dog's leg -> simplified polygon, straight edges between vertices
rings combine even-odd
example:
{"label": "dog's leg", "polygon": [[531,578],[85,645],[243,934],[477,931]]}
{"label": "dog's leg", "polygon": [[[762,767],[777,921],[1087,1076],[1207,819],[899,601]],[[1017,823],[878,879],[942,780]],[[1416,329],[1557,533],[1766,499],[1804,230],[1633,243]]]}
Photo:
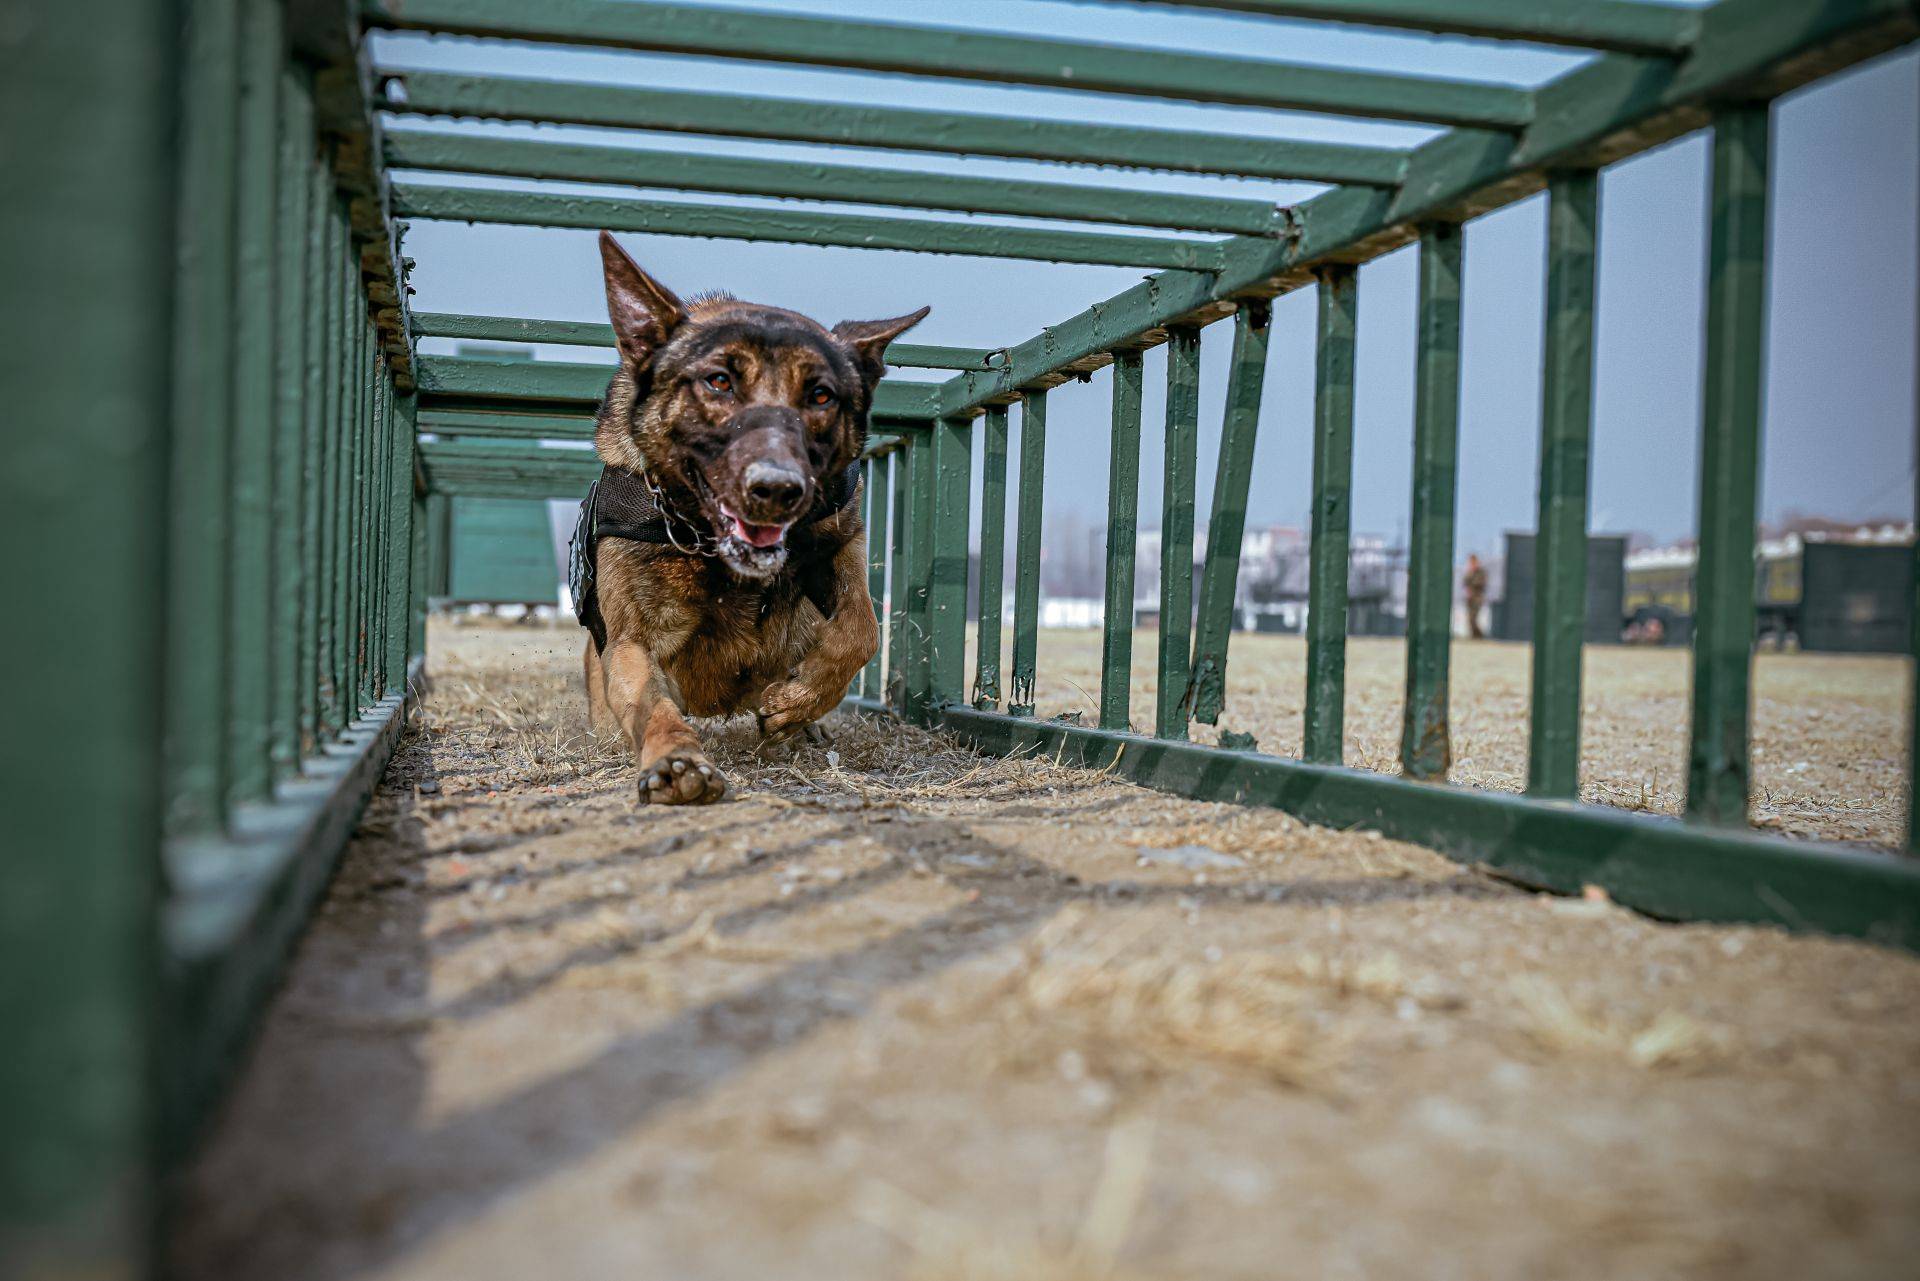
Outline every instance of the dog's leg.
{"label": "dog's leg", "polygon": [[770,742],[783,740],[828,714],[838,705],[854,677],[878,651],[879,631],[867,585],[866,539],[864,534],[851,540],[835,557],[836,605],[834,616],[821,624],[812,648],[803,656],[786,681],[769,686],[762,694],[760,727]]}
{"label": "dog's leg", "polygon": [[698,737],[685,720],[656,664],[644,646],[633,640],[612,640],[601,658],[605,671],[605,694],[612,713],[627,738],[639,767],[638,793],[641,803],[704,803],[719,800],[726,792],[726,780],[702,751]]}
{"label": "dog's leg", "polygon": [[584,669],[588,727],[591,732],[597,732],[606,726],[616,726],[617,722],[608,704],[601,658],[598,648],[590,636],[586,640],[584,659]]}

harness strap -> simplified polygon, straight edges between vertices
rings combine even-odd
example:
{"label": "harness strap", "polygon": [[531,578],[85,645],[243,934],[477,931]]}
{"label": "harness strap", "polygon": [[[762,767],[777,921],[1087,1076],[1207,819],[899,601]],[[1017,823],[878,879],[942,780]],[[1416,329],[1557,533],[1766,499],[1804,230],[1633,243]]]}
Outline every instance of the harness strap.
{"label": "harness strap", "polygon": [[[569,584],[578,621],[589,630],[597,651],[604,651],[607,635],[597,596],[597,549],[602,538],[618,538],[649,544],[678,546],[670,530],[668,514],[660,507],[653,488],[643,476],[629,469],[607,465],[584,498],[569,547]],[[860,465],[857,461],[822,487],[811,510],[793,527],[798,530],[825,520],[851,505],[860,480]],[[803,593],[827,619],[835,613],[837,592],[831,563],[812,556],[795,571]]]}

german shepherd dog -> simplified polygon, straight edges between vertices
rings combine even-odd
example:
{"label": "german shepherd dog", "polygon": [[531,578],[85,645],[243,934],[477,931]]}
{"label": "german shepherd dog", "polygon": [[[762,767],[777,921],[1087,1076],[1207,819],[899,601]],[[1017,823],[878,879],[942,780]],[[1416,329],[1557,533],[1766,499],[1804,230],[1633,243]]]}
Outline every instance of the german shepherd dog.
{"label": "german shepherd dog", "polygon": [[610,234],[600,236],[609,312],[621,359],[596,420],[596,449],[606,468],[596,489],[636,496],[639,524],[621,524],[617,502],[590,496],[575,543],[590,576],[577,604],[591,632],[584,657],[590,720],[617,723],[639,767],[638,794],[641,803],[699,803],[719,800],[728,786],[685,718],[755,712],[767,741],[788,739],[835,708],[852,679],[878,650],[879,634],[867,585],[867,555],[855,463],[866,443],[869,412],[888,344],[929,312],[825,327],[800,314],[715,293],[683,300],[639,268]]}

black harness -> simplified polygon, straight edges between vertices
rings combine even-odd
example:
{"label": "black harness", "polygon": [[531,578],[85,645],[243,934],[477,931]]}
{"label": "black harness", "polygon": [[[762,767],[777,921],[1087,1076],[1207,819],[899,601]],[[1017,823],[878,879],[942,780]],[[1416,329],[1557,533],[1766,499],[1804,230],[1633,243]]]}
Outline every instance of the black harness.
{"label": "black harness", "polygon": [[[643,474],[607,464],[584,498],[569,549],[569,583],[577,619],[590,631],[597,651],[603,651],[608,637],[597,599],[597,549],[601,539],[614,538],[672,547],[688,554],[712,555],[712,539],[661,504],[657,489]],[[788,557],[803,592],[825,618],[832,618],[837,601],[831,556],[811,555],[802,531],[846,509],[852,503],[862,472],[857,462],[822,486],[812,507],[793,527],[789,535],[800,534]]]}

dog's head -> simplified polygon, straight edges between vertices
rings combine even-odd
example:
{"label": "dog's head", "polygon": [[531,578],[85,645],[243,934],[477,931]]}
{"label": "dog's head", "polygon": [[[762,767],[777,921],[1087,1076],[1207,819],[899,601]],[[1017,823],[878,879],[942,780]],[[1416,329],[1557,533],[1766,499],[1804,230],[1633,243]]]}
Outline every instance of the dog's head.
{"label": "dog's head", "polygon": [[638,267],[610,234],[600,236],[610,316],[622,360],[597,424],[597,445],[605,461],[651,475],[680,518],[702,521],[717,556],[738,576],[763,579],[779,571],[786,561],[788,530],[807,517],[835,477],[846,470],[864,448],[874,389],[884,372],[886,344],[927,315],[928,307],[895,319],[837,324],[830,330],[797,313],[719,295],[698,296],[685,303]]}

